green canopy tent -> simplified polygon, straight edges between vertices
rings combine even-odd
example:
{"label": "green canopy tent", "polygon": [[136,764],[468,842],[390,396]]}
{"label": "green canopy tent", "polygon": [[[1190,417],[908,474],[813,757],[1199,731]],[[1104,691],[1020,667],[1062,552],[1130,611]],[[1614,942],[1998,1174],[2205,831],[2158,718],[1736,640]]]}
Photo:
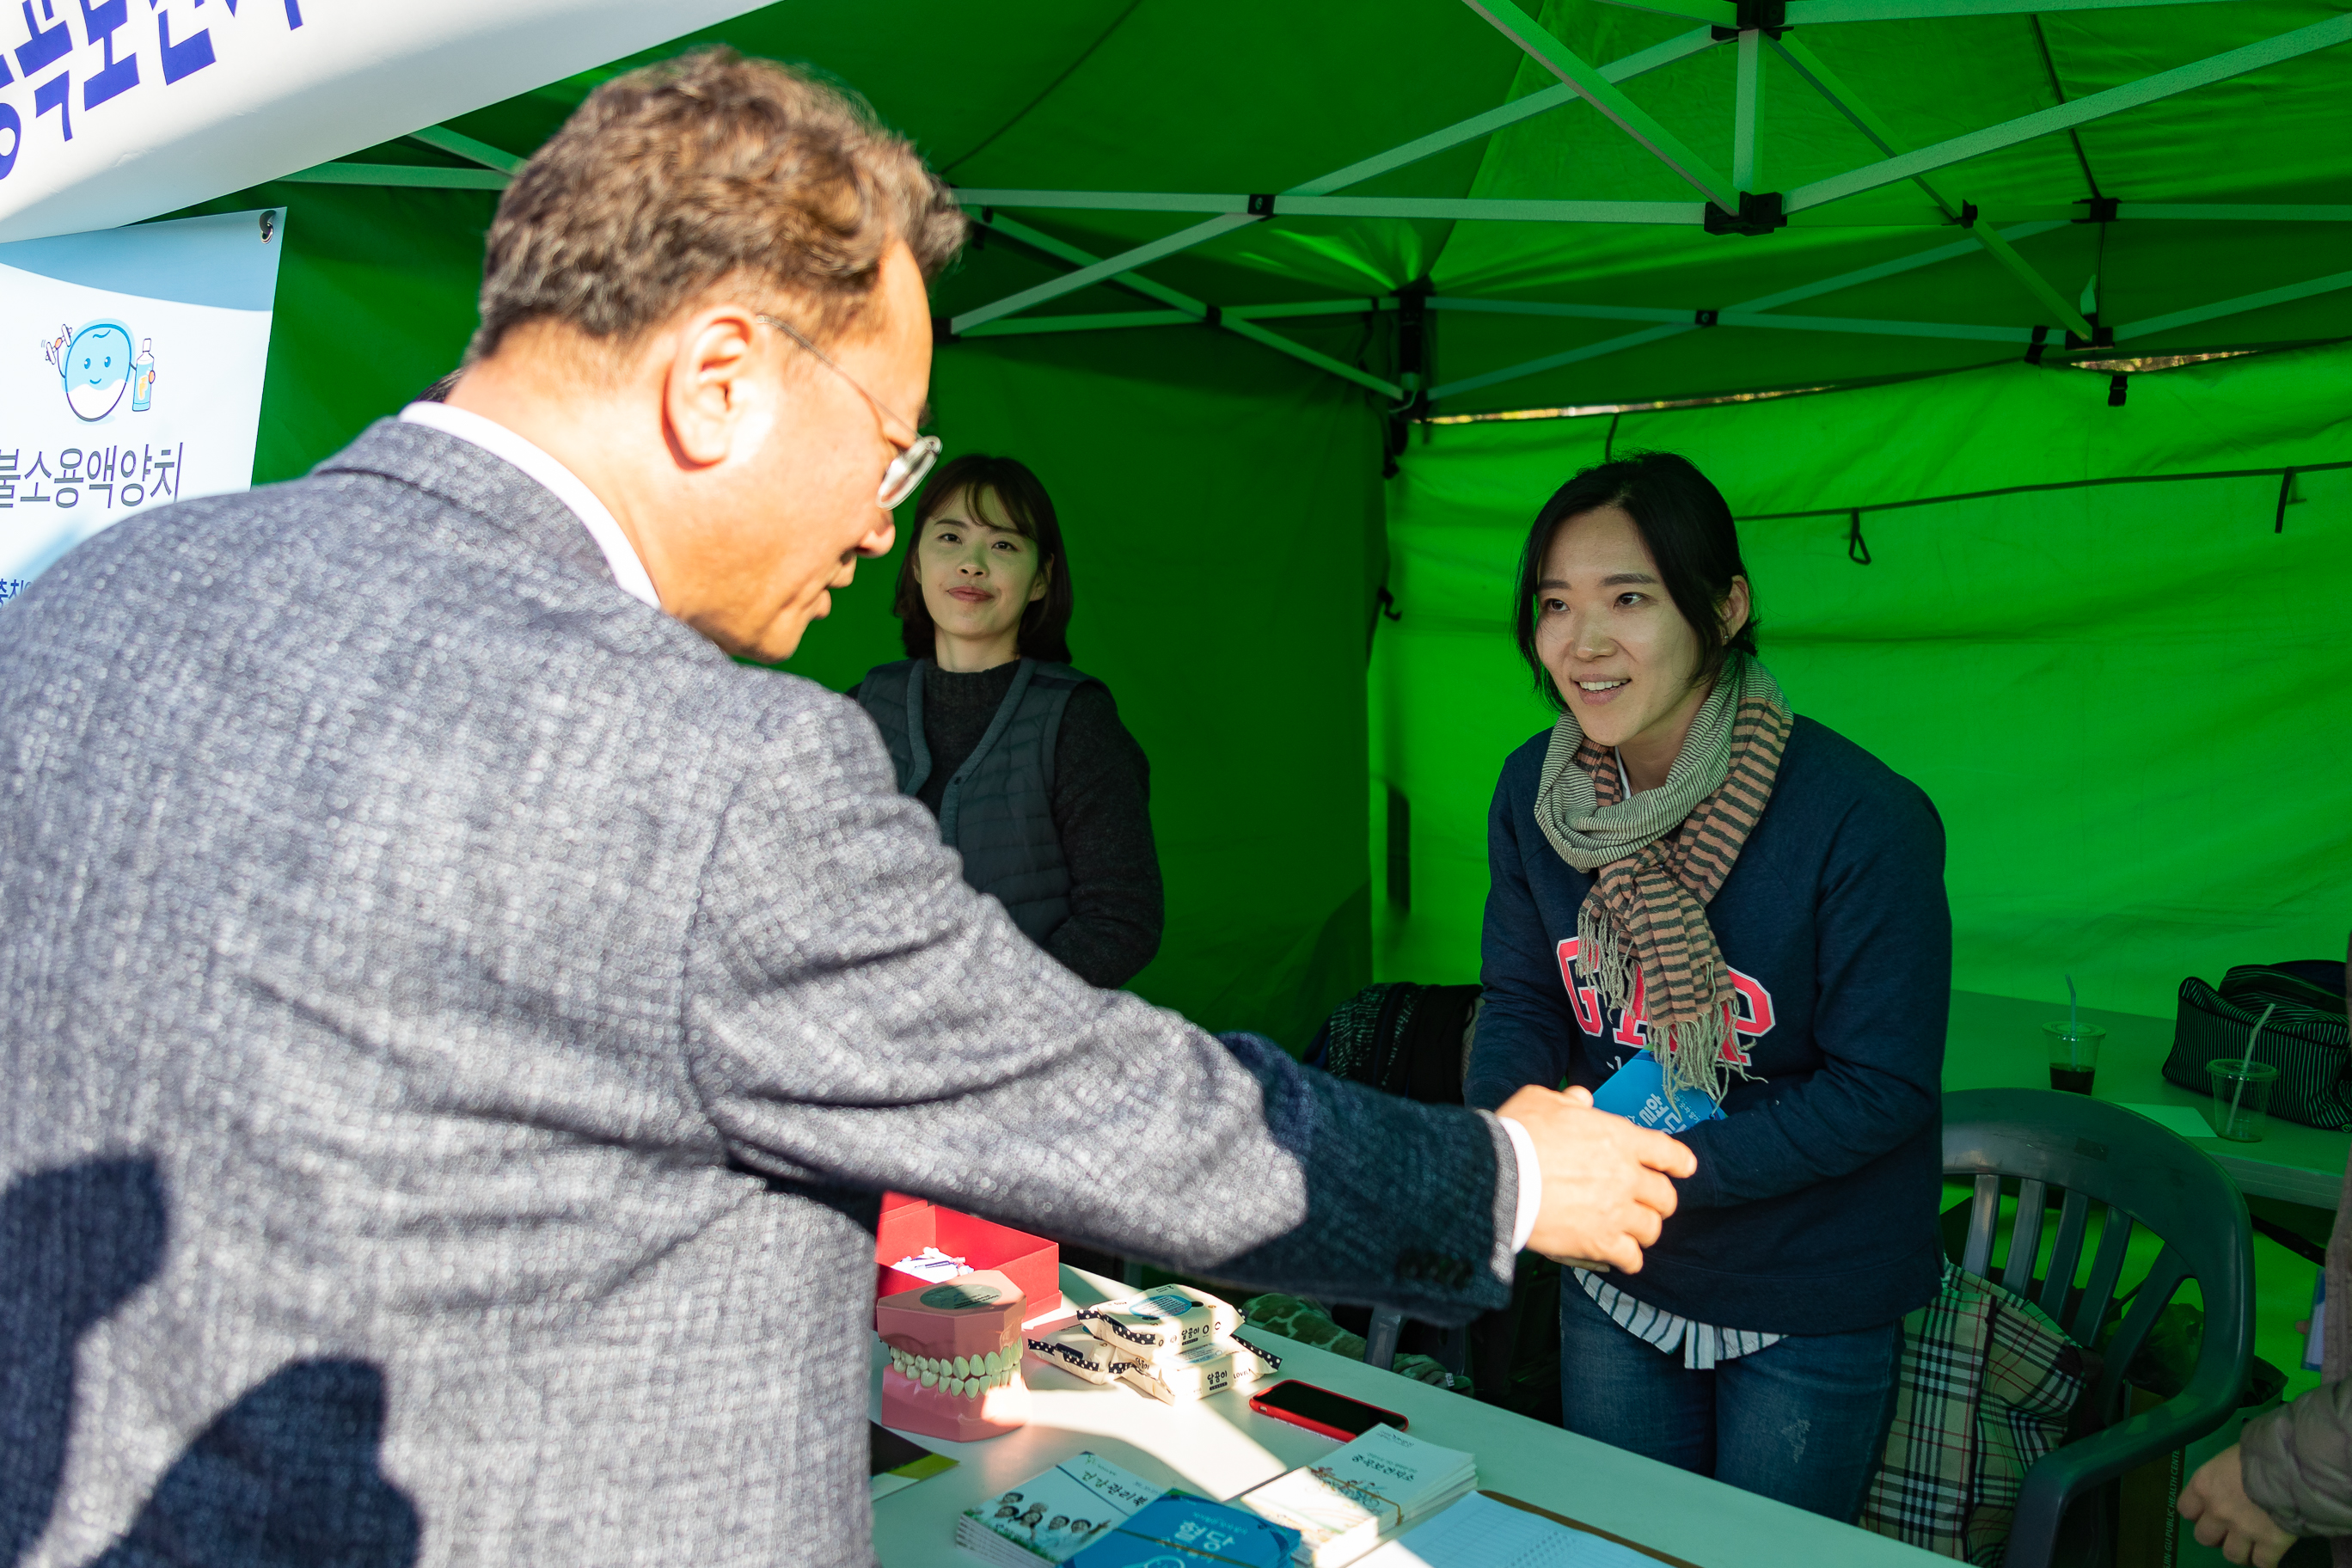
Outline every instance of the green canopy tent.
{"label": "green canopy tent", "polygon": [[[1152,756],[1170,936],[1137,989],[1215,1026],[1262,1026],[1294,1047],[1373,970],[1444,980],[1475,974],[1479,825],[1500,752],[1542,722],[1502,640],[1511,532],[1572,468],[1615,443],[1686,444],[1747,514],[1822,513],[1750,523],[1771,656],[1805,707],[1919,777],[1946,803],[1966,981],[2007,990],[2040,983],[2001,886],[2026,845],[2069,844],[2074,820],[2143,823],[2166,857],[2095,837],[2107,859],[2047,869],[2027,900],[2052,931],[2074,918],[2102,932],[2078,967],[2145,1011],[2189,958],[2147,908],[2196,910],[2272,957],[2325,948],[2315,871],[2346,832],[2310,805],[2323,775],[2270,776],[2282,748],[2308,763],[2346,712],[2343,640],[2322,636],[2343,572],[2345,405],[2352,193],[2351,16],[2315,0],[2011,9],[2000,0],[1675,0],[1311,7],[1062,3],[1023,7],[761,8],[694,38],[815,65],[862,92],[960,187],[977,222],[974,248],[935,289],[939,428],[952,450],[1009,450],[1039,468],[1068,523],[1080,609],[1072,637]],[[456,363],[470,327],[481,232],[509,168],[623,61],[215,204],[289,209],[257,479],[296,474]],[[2200,685],[2248,679],[2242,659],[2277,680],[2244,686],[2231,851],[2211,853],[2214,800],[2165,793],[2210,700]],[[861,576],[791,668],[839,687],[897,650],[884,565]],[[2130,623],[2131,659],[2004,664],[2015,728],[1967,684],[1982,646],[2054,624],[2088,647]],[[2258,468],[2253,478],[2021,492],[1852,521],[1847,512],[2026,484]],[[1816,388],[1839,391],[1642,416],[1480,423],[1499,411],[1645,405]],[[2252,563],[2217,543],[2211,500],[2281,552]],[[1990,750],[2047,770],[1979,791],[1966,758]],[[2289,531],[2242,522],[2248,485],[2273,493]],[[2214,397],[2236,410],[2235,447],[2208,450]],[[2137,725],[2118,729],[2100,683],[2127,680]],[[2276,597],[2277,626],[2249,629],[2248,584]],[[2271,720],[2256,698],[2273,689],[2315,705]],[[2142,375],[2167,357],[2273,351]],[[2011,618],[1951,618],[1953,605],[1995,601]],[[2166,637],[2214,665],[2167,662]],[[2304,866],[2288,894],[2263,879]]]}

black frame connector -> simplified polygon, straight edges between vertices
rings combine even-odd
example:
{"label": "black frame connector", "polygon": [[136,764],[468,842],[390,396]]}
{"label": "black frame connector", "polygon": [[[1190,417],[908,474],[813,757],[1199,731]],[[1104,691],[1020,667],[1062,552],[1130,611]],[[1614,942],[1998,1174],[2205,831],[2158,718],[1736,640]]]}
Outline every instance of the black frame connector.
{"label": "black frame connector", "polygon": [[1262,218],[1272,218],[1275,215],[1276,195],[1271,193],[1250,194],[1247,200],[1247,211],[1251,216]]}
{"label": "black frame connector", "polygon": [[2078,223],[2109,223],[2117,221],[2120,198],[2112,196],[2097,196],[2079,199],[2074,205],[2085,205],[2087,214],[2072,221]]}
{"label": "black frame connector", "polygon": [[1736,0],[1735,25],[1729,27],[1717,26],[1711,28],[1712,38],[1717,42],[1729,41],[1744,31],[1759,30],[1770,37],[1778,38],[1786,28],[1786,0]]}
{"label": "black frame connector", "polygon": [[1712,201],[1706,205],[1704,219],[1705,232],[1715,235],[1734,234],[1750,236],[1765,235],[1788,226],[1788,217],[1783,209],[1783,194],[1779,192],[1761,193],[1740,192],[1738,211],[1733,214]]}
{"label": "black frame connector", "polygon": [[1702,328],[1712,328],[1717,324],[1719,317],[1719,310],[1713,309],[1699,309],[1694,312],[1694,325]]}

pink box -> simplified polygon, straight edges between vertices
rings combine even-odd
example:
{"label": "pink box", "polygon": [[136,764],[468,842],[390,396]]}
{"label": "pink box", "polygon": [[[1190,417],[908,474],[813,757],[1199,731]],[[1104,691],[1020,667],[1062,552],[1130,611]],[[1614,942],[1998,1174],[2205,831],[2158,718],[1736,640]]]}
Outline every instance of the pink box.
{"label": "pink box", "polygon": [[973,1270],[997,1269],[1020,1288],[1026,1299],[1025,1315],[1031,1320],[1060,1310],[1059,1248],[1056,1243],[1010,1227],[901,1194],[888,1193],[884,1197],[877,1229],[876,1258],[877,1266],[877,1300],[932,1283],[919,1277],[898,1271],[889,1266],[930,1246],[966,1259]]}

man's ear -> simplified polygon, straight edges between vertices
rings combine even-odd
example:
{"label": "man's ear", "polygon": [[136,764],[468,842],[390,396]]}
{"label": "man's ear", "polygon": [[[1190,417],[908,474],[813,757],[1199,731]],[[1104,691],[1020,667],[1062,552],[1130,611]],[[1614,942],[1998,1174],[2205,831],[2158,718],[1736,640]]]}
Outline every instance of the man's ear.
{"label": "man's ear", "polygon": [[731,452],[746,416],[761,393],[752,375],[758,360],[757,324],[753,313],[741,306],[723,305],[705,309],[688,318],[676,331],[663,384],[664,416],[675,452],[685,464],[700,468],[723,461]]}

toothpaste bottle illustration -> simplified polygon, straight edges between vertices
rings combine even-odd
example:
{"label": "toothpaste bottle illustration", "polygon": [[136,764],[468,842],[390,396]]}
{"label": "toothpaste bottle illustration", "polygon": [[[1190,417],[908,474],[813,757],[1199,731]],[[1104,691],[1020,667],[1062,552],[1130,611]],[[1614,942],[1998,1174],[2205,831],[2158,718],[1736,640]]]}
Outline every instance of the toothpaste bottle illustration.
{"label": "toothpaste bottle illustration", "polygon": [[142,340],[142,350],[133,363],[132,411],[146,411],[151,407],[152,389],[156,374],[156,366],[152,349],[152,339]]}

